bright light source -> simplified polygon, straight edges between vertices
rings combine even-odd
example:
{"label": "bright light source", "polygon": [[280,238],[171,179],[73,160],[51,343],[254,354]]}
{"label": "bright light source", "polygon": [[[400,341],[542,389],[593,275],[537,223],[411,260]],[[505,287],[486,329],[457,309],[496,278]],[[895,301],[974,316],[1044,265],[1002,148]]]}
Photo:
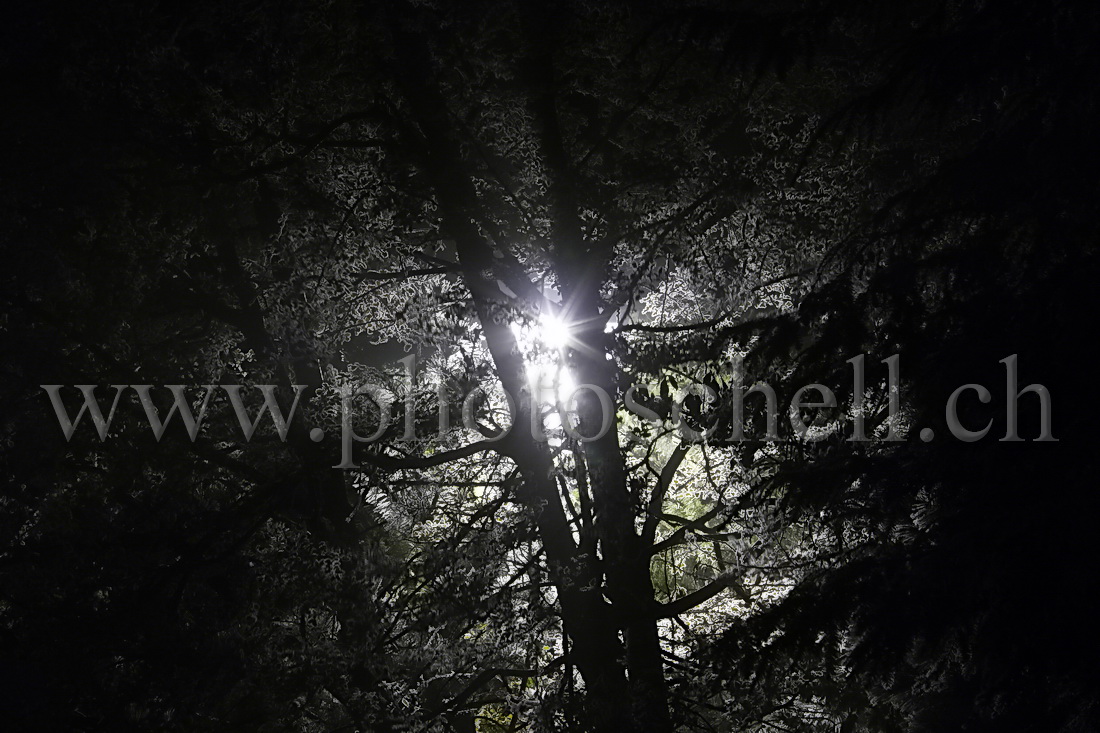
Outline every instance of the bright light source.
{"label": "bright light source", "polygon": [[542,313],[536,322],[529,322],[525,325],[511,324],[510,326],[520,348],[524,354],[526,375],[533,392],[540,404],[553,404],[563,402],[572,394],[576,384],[570,371],[562,362],[561,349],[575,342],[570,326],[563,319],[548,313]]}
{"label": "bright light source", "polygon": [[569,328],[560,320],[554,316],[549,314],[544,314],[539,318],[538,338],[545,346],[556,349],[560,349],[566,345],[570,336]]}

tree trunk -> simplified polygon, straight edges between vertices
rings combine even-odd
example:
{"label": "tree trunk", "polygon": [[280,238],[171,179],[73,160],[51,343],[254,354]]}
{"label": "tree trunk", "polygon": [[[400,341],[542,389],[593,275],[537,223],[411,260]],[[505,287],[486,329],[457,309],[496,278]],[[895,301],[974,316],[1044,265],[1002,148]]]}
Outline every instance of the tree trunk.
{"label": "tree trunk", "polygon": [[581,552],[573,538],[551,470],[552,464],[548,449],[523,428],[530,424],[530,401],[521,398],[526,391],[526,371],[510,328],[498,317],[503,295],[487,274],[496,268],[491,247],[472,220],[479,204],[469,176],[464,172],[456,141],[443,123],[446,105],[426,61],[431,57],[422,40],[395,28],[399,43],[400,78],[423,135],[424,164],[432,180],[445,232],[455,241],[464,280],[471,293],[487,343],[504,388],[516,398],[516,427],[501,444],[500,450],[515,461],[524,479],[519,498],[536,514],[536,523],[571,644],[570,654],[585,683],[587,718],[592,730],[610,733],[661,729],[638,725],[632,704],[633,698],[624,667],[625,651],[619,637],[618,610],[604,601],[596,558]]}

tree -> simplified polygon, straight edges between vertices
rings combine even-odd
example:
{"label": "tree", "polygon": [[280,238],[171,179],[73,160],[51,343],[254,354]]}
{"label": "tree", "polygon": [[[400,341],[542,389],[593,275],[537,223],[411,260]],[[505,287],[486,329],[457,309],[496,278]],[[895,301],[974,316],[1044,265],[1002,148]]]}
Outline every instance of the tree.
{"label": "tree", "polygon": [[[1015,571],[988,575],[1012,523],[1036,509],[1025,481],[1065,475],[1066,497],[1044,517],[1086,520],[1073,471],[1020,470],[1034,453],[885,439],[937,421],[948,394],[976,371],[992,386],[1010,352],[1025,366],[1062,351],[1035,300],[1052,296],[1077,310],[1096,263],[1073,247],[1089,237],[1095,180],[1087,167],[1065,184],[1056,175],[1069,156],[1094,159],[1086,130],[1095,94],[1062,80],[1093,63],[1083,49],[1096,14],[1070,5],[1052,10],[945,3],[878,12],[861,4],[769,6],[481,5],[477,8],[331,3],[308,8],[75,9],[45,34],[55,77],[47,126],[25,125],[17,134],[82,178],[63,182],[28,155],[13,201],[9,240],[24,244],[7,311],[28,366],[7,382],[20,421],[5,470],[21,486],[9,497],[4,610],[15,676],[29,681],[21,716],[77,727],[437,729],[748,730],[782,726],[873,730],[993,724],[1019,712],[1005,697],[1029,686],[1028,714],[1070,730],[1092,716],[1083,658],[1056,632],[1040,645],[1011,644],[1017,576],[1070,559],[1062,584],[1088,568],[1084,549],[1013,553]],[[141,402],[126,394],[107,442],[84,429],[62,443],[38,384],[240,384],[253,411],[259,383],[309,388],[284,443],[268,429],[243,441],[230,402],[220,394],[195,441],[176,425],[154,441]],[[818,414],[813,442],[781,418],[773,443],[763,400],[746,399],[744,437],[730,432],[736,407],[684,392],[693,383],[726,394],[764,379],[787,401],[802,384],[826,384],[851,404],[850,358],[866,353],[865,444],[845,441],[840,407]],[[342,471],[341,400],[366,382],[387,386],[404,411]],[[485,388],[468,430],[439,431],[439,394]],[[895,416],[882,359],[899,352],[906,367],[904,414]],[[909,610],[914,587],[957,607],[929,619]],[[571,384],[598,387],[620,407],[609,415],[592,388],[554,421]],[[1079,642],[1089,626],[1059,591],[1049,593]],[[350,399],[358,430],[382,420],[364,399]],[[991,513],[993,476],[1012,489]],[[631,385],[647,417],[620,408]],[[405,352],[417,355],[420,370],[407,390]],[[1069,394],[1075,371],[1063,370],[1051,392]],[[995,668],[1019,663],[1019,678],[1005,680]],[[1028,351],[1007,324],[1023,324]],[[460,425],[462,404],[442,411]]]}

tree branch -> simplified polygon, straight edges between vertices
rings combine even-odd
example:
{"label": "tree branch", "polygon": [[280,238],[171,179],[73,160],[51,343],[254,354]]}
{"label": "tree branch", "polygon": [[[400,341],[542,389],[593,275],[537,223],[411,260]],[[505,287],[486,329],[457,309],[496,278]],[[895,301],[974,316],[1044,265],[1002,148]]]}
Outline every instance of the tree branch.
{"label": "tree branch", "polygon": [[731,576],[725,576],[717,579],[700,589],[683,597],[669,603],[659,605],[656,612],[658,618],[667,618],[679,615],[696,607],[716,596],[727,588],[732,588],[737,596],[747,603],[752,603],[752,598],[741,584]]}

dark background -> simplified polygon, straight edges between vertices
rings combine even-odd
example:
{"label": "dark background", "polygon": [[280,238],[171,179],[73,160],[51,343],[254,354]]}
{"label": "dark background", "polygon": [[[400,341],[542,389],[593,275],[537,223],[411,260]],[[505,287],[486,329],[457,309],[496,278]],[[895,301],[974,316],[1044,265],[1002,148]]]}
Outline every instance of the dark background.
{"label": "dark background", "polygon": [[[781,86],[807,68],[882,69],[873,84],[804,101],[822,120],[822,148],[840,160],[870,156],[871,192],[861,245],[843,249],[829,283],[811,286],[788,320],[760,333],[775,349],[750,364],[791,384],[831,379],[852,353],[868,353],[870,362],[900,352],[913,425],[934,427],[937,440],[922,444],[915,430],[899,450],[862,459],[843,452],[792,457],[782,512],[825,516],[882,530],[874,549],[805,578],[787,602],[700,644],[691,673],[668,672],[671,688],[721,702],[705,725],[687,713],[673,719],[683,729],[754,730],[789,699],[815,699],[835,714],[830,723],[784,718],[794,730],[1085,731],[1099,730],[1100,651],[1095,419],[1098,186],[1096,10],[1087,2],[948,3],[636,6],[640,27],[709,53],[693,68],[706,83],[684,85],[685,100],[755,76]],[[250,531],[268,516],[292,517],[319,548],[380,541],[342,535],[323,522],[335,499],[285,486],[250,502],[198,503],[213,464],[176,439],[149,457],[147,437],[125,430],[103,449],[87,434],[65,444],[39,384],[206,383],[197,355],[222,316],[211,289],[231,268],[218,258],[217,242],[271,226],[261,204],[265,185],[292,201],[300,170],[285,177],[260,144],[221,148],[205,126],[225,108],[264,107],[270,87],[261,76],[300,78],[305,89],[292,112],[307,121],[339,115],[345,102],[324,92],[348,62],[319,38],[346,38],[348,53],[364,52],[392,21],[442,47],[508,59],[524,42],[484,30],[510,14],[490,3],[438,8],[394,5],[301,13],[289,4],[119,3],[80,6],[50,2],[6,8],[3,15],[2,187],[0,191],[3,496],[0,513],[0,712],[8,729],[339,730],[339,715],[303,716],[288,701],[311,700],[319,678],[373,666],[368,653],[348,642],[300,674],[277,672],[260,660],[281,642],[274,636],[225,634],[243,610],[315,596],[309,568],[286,580],[275,600],[257,591]],[[1039,381],[1052,393],[1054,443],[1039,443],[1036,396],[1020,399],[1021,443],[1003,443],[1004,357],[1019,354],[1020,387]],[[986,440],[970,444],[949,439],[942,410],[949,394],[964,383],[983,383],[994,395],[989,407],[963,397],[965,426],[994,422]],[[146,237],[150,211],[163,213],[162,229],[211,243],[210,259],[173,260],[173,240]],[[932,516],[915,541],[900,538],[919,495]],[[280,341],[252,365],[261,372],[284,357],[309,359]],[[557,725],[582,730],[587,714],[564,703]],[[380,624],[393,612],[371,608],[344,626]],[[279,473],[285,466],[260,448],[246,462]],[[371,691],[388,672],[382,651],[377,669],[354,683]],[[588,18],[589,6],[568,4],[545,13]],[[798,352],[791,329],[813,334],[811,346]],[[863,32],[844,35],[826,20],[836,16]],[[348,728],[387,729],[366,713]],[[952,243],[936,253],[921,248],[939,236]],[[292,277],[275,266],[267,275],[275,285]],[[330,467],[333,446],[325,445],[316,465]],[[764,643],[777,627],[785,630],[782,643]],[[861,277],[869,284],[856,296],[848,286]],[[389,359],[344,350],[342,358]],[[394,48],[376,47],[382,59],[400,56]]]}

